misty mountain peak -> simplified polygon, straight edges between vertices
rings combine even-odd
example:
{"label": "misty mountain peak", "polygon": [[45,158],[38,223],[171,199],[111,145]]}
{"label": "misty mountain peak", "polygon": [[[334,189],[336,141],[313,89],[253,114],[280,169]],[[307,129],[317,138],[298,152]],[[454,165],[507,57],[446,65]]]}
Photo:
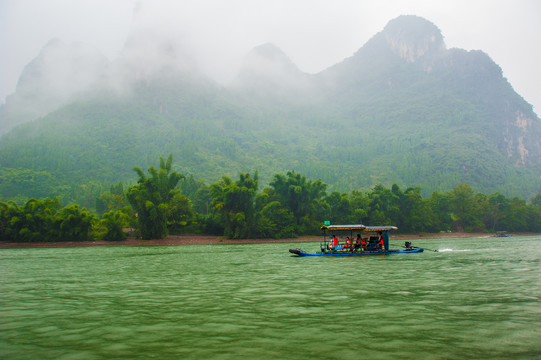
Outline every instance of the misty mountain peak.
{"label": "misty mountain peak", "polygon": [[273,44],[268,43],[255,47],[246,57],[242,69],[240,73],[270,77],[285,75],[290,75],[300,73],[300,71],[287,55],[279,48]]}
{"label": "misty mountain peak", "polygon": [[[393,20],[352,56],[317,74],[310,75],[300,71],[284,52],[272,44],[259,45],[248,54],[233,87],[216,88],[191,67],[194,54],[182,36],[139,28],[132,32],[120,57],[111,65],[87,47],[51,41],[26,68],[16,92],[0,108],[0,134],[21,123],[35,120],[31,125],[18,127],[0,138],[0,170],[5,168],[0,191],[14,187],[29,195],[52,193],[61,187],[70,188],[65,179],[84,179],[94,183],[133,178],[133,172],[123,164],[136,164],[154,154],[173,153],[182,159],[181,167],[186,173],[205,174],[210,181],[223,174],[264,166],[268,179],[276,170],[299,169],[317,178],[329,178],[335,188],[354,186],[370,187],[383,181],[407,184],[418,184],[429,191],[438,191],[459,181],[481,188],[527,194],[537,192],[541,185],[541,121],[501,74],[501,69],[483,51],[446,50],[440,30],[429,21],[415,16],[402,16]],[[106,72],[90,90],[79,92],[86,76],[100,73],[103,66]],[[38,180],[48,175],[46,182],[25,180],[29,175]],[[87,50],[89,56],[79,59]]]}
{"label": "misty mountain peak", "polygon": [[40,52],[24,69],[19,79],[15,93],[7,97],[5,106],[0,113],[0,135],[18,124],[29,121],[45,115],[49,112],[72,100],[94,86],[102,76],[107,65],[108,61],[104,55],[92,46],[79,42],[67,44],[58,38],[49,41]]}
{"label": "misty mountain peak", "polygon": [[256,57],[266,59],[278,63],[291,63],[291,60],[287,56],[280,48],[275,45],[271,43],[266,43],[255,47],[248,55],[248,59]]}
{"label": "misty mountain peak", "polygon": [[441,31],[438,27],[431,22],[421,17],[412,15],[402,15],[392,20],[387,24],[382,33],[386,41],[394,52],[398,54],[401,58],[409,62],[414,62],[426,55],[439,53],[446,48]]}
{"label": "misty mountain peak", "polygon": [[167,78],[176,73],[189,73],[196,72],[196,65],[192,55],[191,49],[179,39],[175,38],[171,35],[161,33],[149,28],[140,28],[132,30],[120,55],[116,62],[114,71],[118,73],[124,72],[125,80],[148,80],[160,74]]}
{"label": "misty mountain peak", "polygon": [[280,48],[271,43],[267,43],[256,47],[249,52],[238,75],[232,84],[234,88],[248,90],[254,95],[269,96],[288,97],[284,94],[291,94],[290,91],[297,92],[305,90],[308,85],[309,79],[309,75],[302,72]]}
{"label": "misty mountain peak", "polygon": [[17,87],[17,92],[43,92],[41,91],[59,93],[66,96],[78,91],[86,89],[91,83],[95,82],[108,62],[104,55],[100,53],[97,49],[89,45],[78,42],[70,44],[65,43],[59,39],[56,38],[49,41],[42,49],[38,56],[34,59],[26,66],[21,75]]}

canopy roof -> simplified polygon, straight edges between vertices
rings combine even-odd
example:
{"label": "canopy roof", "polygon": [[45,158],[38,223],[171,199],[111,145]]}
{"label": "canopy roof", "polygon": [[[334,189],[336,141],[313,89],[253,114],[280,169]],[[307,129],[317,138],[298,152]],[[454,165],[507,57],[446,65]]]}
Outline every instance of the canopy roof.
{"label": "canopy roof", "polygon": [[323,225],[321,228],[322,231],[350,231],[354,230],[361,231],[373,231],[371,232],[380,231],[397,230],[398,228],[394,226],[367,226],[360,224],[353,224],[351,225]]}
{"label": "canopy roof", "polygon": [[395,226],[367,226],[361,231],[382,231],[395,230],[399,229]]}
{"label": "canopy roof", "polygon": [[323,225],[321,228],[322,231],[330,230],[331,231],[337,231],[352,230],[356,230],[361,231],[367,227],[361,224],[356,224],[358,225]]}

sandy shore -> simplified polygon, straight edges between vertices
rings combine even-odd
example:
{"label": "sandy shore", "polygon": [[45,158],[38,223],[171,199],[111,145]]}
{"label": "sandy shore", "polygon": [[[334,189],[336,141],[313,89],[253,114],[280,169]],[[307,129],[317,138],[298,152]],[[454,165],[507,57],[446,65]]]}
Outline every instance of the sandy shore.
{"label": "sandy shore", "polygon": [[[317,242],[321,240],[322,236],[311,236],[283,239],[258,239],[230,240],[223,237],[204,235],[184,234],[186,235],[170,235],[163,239],[155,240],[140,240],[129,238],[123,241],[106,241],[100,240],[84,242],[38,242],[28,243],[0,242],[0,249],[17,248],[41,248],[64,247],[83,247],[106,246],[153,246],[176,245],[198,245],[241,244],[270,243],[288,243]],[[443,233],[441,234],[419,234],[397,235],[391,235],[389,240],[402,240],[428,238],[486,237],[492,236],[492,234],[486,233]],[[525,233],[512,235],[526,235],[531,236],[540,234]]]}

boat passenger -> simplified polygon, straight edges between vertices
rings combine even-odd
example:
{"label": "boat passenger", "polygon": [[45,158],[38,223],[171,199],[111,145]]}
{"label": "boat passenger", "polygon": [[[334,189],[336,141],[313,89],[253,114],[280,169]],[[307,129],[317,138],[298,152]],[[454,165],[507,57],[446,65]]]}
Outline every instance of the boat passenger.
{"label": "boat passenger", "polygon": [[379,249],[383,250],[384,246],[384,242],[382,232],[380,231],[377,232],[379,239],[378,245],[378,249]]}
{"label": "boat passenger", "polygon": [[357,236],[354,246],[355,249],[357,249],[361,248],[361,238],[360,234],[357,234]]}
{"label": "boat passenger", "polygon": [[339,245],[339,242],[335,235],[333,235],[333,237],[329,244],[329,248],[330,250],[334,250],[336,245]]}
{"label": "boat passenger", "polygon": [[345,242],[344,248],[349,249],[351,249],[352,245],[351,239],[347,235]]}
{"label": "boat passenger", "polygon": [[367,248],[368,244],[368,242],[366,238],[361,238],[361,247],[363,248]]}

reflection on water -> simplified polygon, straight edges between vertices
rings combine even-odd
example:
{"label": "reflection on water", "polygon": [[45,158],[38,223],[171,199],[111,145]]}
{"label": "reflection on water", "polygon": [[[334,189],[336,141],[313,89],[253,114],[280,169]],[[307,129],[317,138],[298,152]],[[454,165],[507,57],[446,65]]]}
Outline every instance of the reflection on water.
{"label": "reflection on water", "polygon": [[[224,359],[307,359],[311,358],[348,359],[444,359],[457,358],[480,359],[541,359],[541,237],[515,237],[511,238],[425,239],[414,241],[414,245],[441,250],[419,254],[334,258],[299,258],[290,256],[287,249],[300,244],[278,244],[91,248],[20,249],[0,250],[0,358],[5,359],[89,359],[112,358],[143,359],[151,358]],[[315,250],[318,243],[300,245],[307,250]]]}

